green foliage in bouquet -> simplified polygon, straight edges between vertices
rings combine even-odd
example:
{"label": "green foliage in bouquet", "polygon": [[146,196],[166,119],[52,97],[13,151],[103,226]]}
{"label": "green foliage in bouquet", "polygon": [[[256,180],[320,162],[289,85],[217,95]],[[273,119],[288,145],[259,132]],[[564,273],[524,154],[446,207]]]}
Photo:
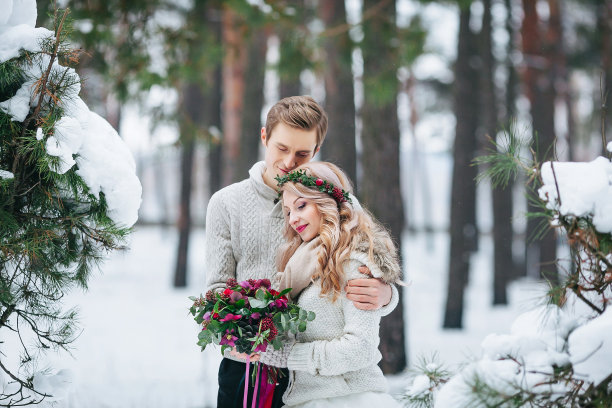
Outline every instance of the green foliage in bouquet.
{"label": "green foliage in bouquet", "polygon": [[198,336],[198,344],[203,351],[209,344],[221,345],[222,354],[228,348],[235,347],[239,353],[249,353],[265,351],[269,344],[278,350],[282,347],[284,337],[289,333],[297,334],[306,330],[307,322],[314,320],[316,314],[307,311],[292,303],[288,302],[286,295],[292,288],[286,289],[280,292],[270,288],[270,281],[266,279],[260,280],[249,280],[238,283],[235,279],[229,279],[223,291],[219,292],[208,291],[205,297],[189,297],[194,302],[190,309],[196,323],[203,327]]}

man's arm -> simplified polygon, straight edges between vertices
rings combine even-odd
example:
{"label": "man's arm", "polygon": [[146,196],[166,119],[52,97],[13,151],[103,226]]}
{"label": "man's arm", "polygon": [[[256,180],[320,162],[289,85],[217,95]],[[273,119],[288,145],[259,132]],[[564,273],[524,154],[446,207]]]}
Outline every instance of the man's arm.
{"label": "man's arm", "polygon": [[[383,316],[388,315],[397,305],[399,301],[399,294],[396,288],[392,285],[385,283],[379,279],[365,278],[363,279],[357,279],[349,280],[345,288],[347,299],[351,300],[356,308],[363,310],[373,310],[382,309]],[[369,269],[364,265],[359,268],[359,272],[367,276],[371,276]]]}
{"label": "man's arm", "polygon": [[217,193],[212,196],[208,205],[206,219],[205,267],[207,290],[214,290],[225,287],[225,283],[228,278],[236,278],[236,262],[234,257],[231,239],[230,218],[228,211],[225,206],[223,200],[223,195]]}

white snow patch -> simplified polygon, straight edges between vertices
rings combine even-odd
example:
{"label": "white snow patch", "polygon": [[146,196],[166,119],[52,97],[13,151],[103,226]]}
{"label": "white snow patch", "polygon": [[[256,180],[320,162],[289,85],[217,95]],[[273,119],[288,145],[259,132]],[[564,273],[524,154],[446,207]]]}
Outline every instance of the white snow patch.
{"label": "white snow patch", "polygon": [[411,396],[417,396],[422,395],[428,392],[431,386],[429,377],[424,374],[420,374],[422,375],[417,375],[414,379],[412,384],[407,391],[407,394]]}
{"label": "white snow patch", "polygon": [[0,41],[0,63],[19,56],[20,50],[33,51],[39,50],[41,41],[46,38],[53,37],[54,33],[47,29],[42,27],[34,28],[26,24],[22,24],[13,27],[5,28],[0,27],[0,34],[2,37],[2,41]]}
{"label": "white snow patch", "polygon": [[0,170],[0,178],[5,179],[12,179],[14,178],[14,174],[11,172],[4,170]]}
{"label": "white snow patch", "polygon": [[600,232],[608,233],[612,232],[612,185],[612,162],[604,157],[599,157],[592,161],[583,163],[573,162],[546,162],[542,165],[542,177],[544,185],[539,189],[539,195],[541,199],[547,201],[547,207],[558,211],[563,215],[570,215],[578,217],[592,217],[593,226]]}
{"label": "white snow patch", "polygon": [[3,12],[0,16],[0,32],[1,32],[8,27],[16,26],[22,24],[34,27],[36,22],[37,14],[36,4],[35,0],[2,0],[2,6]]}
{"label": "white snow patch", "polygon": [[568,342],[570,357],[576,375],[585,377],[587,381],[596,385],[600,383],[612,373],[612,339],[609,334],[612,333],[612,308],[608,308],[603,314],[589,321],[585,324],[573,331],[569,337]]}

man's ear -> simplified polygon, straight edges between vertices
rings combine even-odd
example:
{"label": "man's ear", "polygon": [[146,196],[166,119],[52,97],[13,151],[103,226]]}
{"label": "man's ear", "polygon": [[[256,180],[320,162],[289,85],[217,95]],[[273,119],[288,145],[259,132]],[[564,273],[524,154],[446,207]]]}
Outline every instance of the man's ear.
{"label": "man's ear", "polygon": [[265,148],[266,146],[267,148],[267,136],[265,127],[262,127],[260,132],[261,134],[261,141]]}
{"label": "man's ear", "polygon": [[315,150],[312,157],[313,157],[317,154],[320,149],[320,146],[318,146]]}

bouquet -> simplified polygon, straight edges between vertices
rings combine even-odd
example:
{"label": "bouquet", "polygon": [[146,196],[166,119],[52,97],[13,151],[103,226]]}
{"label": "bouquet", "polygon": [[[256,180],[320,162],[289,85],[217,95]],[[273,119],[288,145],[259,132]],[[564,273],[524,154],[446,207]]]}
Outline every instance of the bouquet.
{"label": "bouquet", "polygon": [[285,295],[292,289],[288,288],[281,292],[271,289],[270,281],[266,279],[237,282],[235,278],[229,278],[226,283],[224,290],[220,292],[208,291],[204,297],[189,297],[194,303],[189,310],[196,322],[203,327],[198,336],[198,344],[203,351],[209,344],[221,345],[221,354],[228,348],[235,347],[238,352],[248,354],[265,351],[270,344],[277,350],[282,347],[284,339],[289,332],[295,333],[305,331],[307,322],[315,319],[315,314],[302,309],[297,305],[289,302]]}

